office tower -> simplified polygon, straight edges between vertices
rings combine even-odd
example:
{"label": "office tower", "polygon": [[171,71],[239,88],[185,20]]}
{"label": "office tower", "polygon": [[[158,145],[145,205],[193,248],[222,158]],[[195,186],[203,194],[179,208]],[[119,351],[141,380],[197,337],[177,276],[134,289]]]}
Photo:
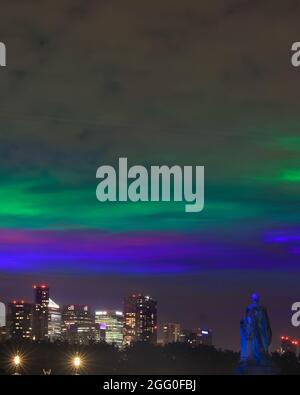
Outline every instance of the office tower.
{"label": "office tower", "polygon": [[104,330],[104,341],[110,344],[114,344],[120,347],[123,345],[123,328],[124,320],[123,313],[119,311],[95,311],[95,323],[99,325],[99,330]]}
{"label": "office tower", "polygon": [[185,329],[181,331],[180,337],[180,341],[192,345],[190,346],[194,346],[203,345],[212,346],[212,331],[209,329]]}
{"label": "office tower", "polygon": [[49,297],[49,290],[48,286],[43,284],[44,285],[35,285],[33,286],[35,293],[35,297],[33,313],[33,323],[32,330],[33,340],[38,341],[48,340],[48,321],[49,317],[48,313]]}
{"label": "office tower", "polygon": [[102,323],[95,323],[95,342],[98,343],[106,342],[106,324]]}
{"label": "office tower", "polygon": [[180,342],[186,343],[190,345],[195,346],[198,344],[198,331],[196,330],[187,329],[183,329],[180,334]]}
{"label": "office tower", "polygon": [[33,305],[24,301],[16,301],[16,300],[8,304],[7,315],[7,331],[8,337],[14,340],[30,340],[32,336],[32,317]]}
{"label": "office tower", "polygon": [[6,341],[8,337],[7,333],[7,329],[4,325],[4,327],[0,327],[0,343],[4,342]]}
{"label": "office tower", "polygon": [[5,304],[1,302],[0,303],[0,328],[2,328],[6,326],[6,311]]}
{"label": "office tower", "polygon": [[180,324],[176,323],[165,323],[163,327],[163,343],[166,344],[170,343],[179,342],[180,340],[180,332],[181,334],[180,328]]}
{"label": "office tower", "polygon": [[62,332],[62,315],[60,310],[60,306],[55,303],[51,298],[49,298],[48,313],[48,337],[51,342],[58,341],[56,340],[61,340]]}
{"label": "office tower", "polygon": [[136,341],[137,335],[136,326],[137,328],[137,322],[136,324],[137,316],[136,297],[137,296],[134,295],[127,297],[124,300],[124,345],[129,345],[133,342]]}
{"label": "office tower", "polygon": [[199,338],[198,342],[200,345],[204,345],[211,346],[213,345],[212,335],[212,331],[208,329],[200,329],[199,334]]}
{"label": "office tower", "polygon": [[70,343],[77,344],[87,344],[91,342],[95,341],[96,335],[96,328],[95,324],[94,317],[89,306],[85,305],[64,305],[62,312],[62,338]]}
{"label": "office tower", "polygon": [[157,344],[157,302],[148,296],[144,296],[140,294],[136,295],[134,294],[124,299],[124,344],[128,345],[136,341],[148,342],[153,344]]}
{"label": "office tower", "polygon": [[298,340],[293,339],[287,336],[281,336],[281,344],[280,353],[283,354],[288,352],[293,353],[297,355],[298,348],[298,344],[299,344]]}

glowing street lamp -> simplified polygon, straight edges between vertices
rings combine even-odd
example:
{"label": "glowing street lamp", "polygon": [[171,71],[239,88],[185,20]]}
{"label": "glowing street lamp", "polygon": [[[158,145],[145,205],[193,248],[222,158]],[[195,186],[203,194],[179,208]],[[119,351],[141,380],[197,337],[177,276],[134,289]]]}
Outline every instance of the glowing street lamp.
{"label": "glowing street lamp", "polygon": [[21,357],[19,355],[15,355],[17,356],[14,356],[13,361],[14,365],[18,367],[21,363]]}
{"label": "glowing street lamp", "polygon": [[18,373],[19,375],[18,370],[22,363],[22,359],[20,355],[19,354],[15,354],[17,355],[14,355],[12,359],[12,363],[15,368],[15,373],[13,374],[18,375]]}
{"label": "glowing street lamp", "polygon": [[75,373],[76,375],[80,374],[78,372],[80,368],[82,365],[82,360],[81,358],[77,353],[73,359],[73,365],[75,369]]}

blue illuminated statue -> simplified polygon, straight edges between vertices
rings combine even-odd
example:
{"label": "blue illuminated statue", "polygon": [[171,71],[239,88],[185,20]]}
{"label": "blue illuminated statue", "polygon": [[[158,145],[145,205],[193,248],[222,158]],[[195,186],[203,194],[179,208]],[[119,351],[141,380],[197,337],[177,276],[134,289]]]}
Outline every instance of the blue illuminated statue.
{"label": "blue illuminated statue", "polygon": [[240,326],[241,348],[241,363],[259,365],[263,365],[268,363],[269,355],[268,351],[272,338],[272,333],[269,319],[266,308],[259,303],[259,295],[253,293],[252,298],[252,303],[247,307],[245,316],[241,321]]}

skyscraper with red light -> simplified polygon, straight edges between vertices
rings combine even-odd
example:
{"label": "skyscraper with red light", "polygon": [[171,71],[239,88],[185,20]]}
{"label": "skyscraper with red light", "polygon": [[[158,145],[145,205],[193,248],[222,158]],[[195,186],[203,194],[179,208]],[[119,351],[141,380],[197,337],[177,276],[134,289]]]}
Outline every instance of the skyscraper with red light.
{"label": "skyscraper with red light", "polygon": [[49,287],[44,284],[39,285],[35,285],[33,286],[35,293],[35,302],[33,310],[33,325],[32,329],[33,333],[32,334],[33,340],[39,341],[48,340],[48,323],[49,315],[48,311],[49,299]]}
{"label": "skyscraper with red light", "polygon": [[297,355],[299,341],[295,339],[293,339],[287,336],[281,336],[281,344],[280,353],[283,354],[288,352],[293,353]]}
{"label": "skyscraper with red light", "polygon": [[124,344],[128,345],[134,342],[140,341],[155,344],[157,343],[157,302],[148,296],[144,296],[140,294],[134,294],[124,298]]}
{"label": "skyscraper with red light", "polygon": [[33,305],[23,300],[19,301],[15,300],[8,304],[7,313],[7,334],[10,339],[18,341],[23,340],[31,340],[32,334],[32,317]]}

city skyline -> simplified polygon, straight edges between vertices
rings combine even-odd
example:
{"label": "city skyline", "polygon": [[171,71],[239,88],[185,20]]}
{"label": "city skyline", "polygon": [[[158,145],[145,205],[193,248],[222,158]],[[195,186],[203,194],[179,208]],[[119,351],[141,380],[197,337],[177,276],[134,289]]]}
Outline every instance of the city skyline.
{"label": "city skyline", "polygon": [[58,305],[50,296],[50,288],[45,282],[31,286],[34,292],[33,302],[15,298],[8,302],[1,303],[5,310],[5,323],[0,330],[6,334],[2,340],[43,342],[48,341],[52,342],[61,341],[71,344],[88,344],[92,342],[98,343],[103,341],[121,347],[130,345],[135,342],[144,342],[155,345],[157,344],[157,302],[150,297],[139,294],[132,294],[123,298],[123,307],[119,311],[106,309],[96,310],[85,304],[68,304]]}
{"label": "city skyline", "polygon": [[[195,325],[184,325],[189,320],[177,321],[169,315],[169,319],[162,319],[160,316],[158,307],[158,325],[157,339],[154,343],[161,344],[163,343],[164,335],[164,325],[179,325],[181,329],[181,333],[183,336],[184,331],[190,331],[190,334],[194,333],[200,335],[203,330],[211,332],[212,330],[214,339],[213,346],[220,348],[236,351],[239,351],[239,337],[236,338],[237,347],[231,347],[225,344],[218,344],[218,331],[220,330],[221,325],[216,328],[206,324],[199,322]],[[64,308],[68,308],[70,306],[77,306],[81,308],[88,307],[95,321],[97,313],[120,312],[124,315],[124,300],[129,297],[144,297],[142,293],[137,292],[128,294],[122,297],[118,307],[115,307],[110,304],[102,305],[95,303],[85,303],[84,297],[81,293],[80,298],[74,296],[73,300],[67,302],[58,300],[50,291],[50,299],[52,306],[59,302],[58,306],[61,312],[62,312]],[[282,348],[282,340],[286,338],[298,342],[298,330],[291,331],[287,328],[281,328],[279,332],[275,327],[275,335],[271,347],[271,351],[276,351]],[[10,303],[20,302],[29,304],[35,306],[34,297],[33,293],[29,298],[14,298],[11,300],[4,300],[0,298],[0,302],[4,303],[6,306]],[[38,287],[49,289],[45,281],[38,285]],[[37,287],[37,284],[31,284],[30,291],[34,291]],[[150,296],[146,296],[147,299]]]}
{"label": "city skyline", "polygon": [[[148,338],[150,343],[156,344],[164,338],[158,339],[157,334],[158,325],[157,320],[157,302],[149,296],[137,292],[123,297],[122,306],[117,309],[109,309],[105,306],[101,308],[97,307],[91,308],[91,306],[82,302],[78,303],[58,304],[54,301],[55,297],[50,298],[50,287],[44,282],[32,285],[34,293],[33,298],[29,300],[14,297],[11,301],[0,301],[5,307],[5,311],[3,316],[6,323],[6,329],[9,337],[9,319],[9,311],[12,306],[20,307],[19,305],[30,307],[30,335],[25,328],[25,338],[36,341],[50,340],[53,341],[58,339],[50,338],[56,328],[52,328],[51,319],[51,313],[55,314],[59,311],[61,316],[59,320],[63,323],[65,311],[75,310],[78,308],[88,312],[93,316],[93,323],[100,323],[100,329],[106,329],[106,320],[113,315],[117,318],[122,316],[122,345],[129,345],[133,341],[143,341],[147,340],[149,334],[150,326],[154,328],[156,336]],[[130,323],[134,314],[134,321],[140,322],[139,315],[150,314],[146,311],[150,306],[150,312],[154,312],[154,317],[149,317],[150,321],[142,324],[145,328],[145,334],[140,324]],[[105,324],[105,328],[101,328],[101,324]],[[142,313],[142,306],[146,310]],[[63,339],[60,332],[59,339]],[[163,324],[160,331],[164,330]],[[136,330],[141,332],[139,335]]]}

